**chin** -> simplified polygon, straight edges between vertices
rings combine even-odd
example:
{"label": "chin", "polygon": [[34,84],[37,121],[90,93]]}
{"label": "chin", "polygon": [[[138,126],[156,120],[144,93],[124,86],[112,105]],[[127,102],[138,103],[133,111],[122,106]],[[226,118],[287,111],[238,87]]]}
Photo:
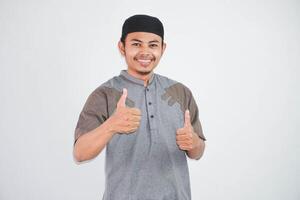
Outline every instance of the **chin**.
{"label": "chin", "polygon": [[151,70],[137,70],[138,73],[142,75],[147,75],[151,73],[153,71]]}
{"label": "chin", "polygon": [[151,67],[147,68],[149,67],[146,68],[142,67],[140,67],[135,71],[139,72],[137,73],[148,74],[152,72],[153,68]]}

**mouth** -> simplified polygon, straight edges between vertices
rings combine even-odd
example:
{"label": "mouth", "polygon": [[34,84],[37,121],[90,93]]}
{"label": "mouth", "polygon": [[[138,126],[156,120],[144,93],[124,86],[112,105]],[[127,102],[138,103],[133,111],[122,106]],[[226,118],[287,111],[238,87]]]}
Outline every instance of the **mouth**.
{"label": "mouth", "polygon": [[143,67],[148,67],[151,63],[153,59],[134,59]]}

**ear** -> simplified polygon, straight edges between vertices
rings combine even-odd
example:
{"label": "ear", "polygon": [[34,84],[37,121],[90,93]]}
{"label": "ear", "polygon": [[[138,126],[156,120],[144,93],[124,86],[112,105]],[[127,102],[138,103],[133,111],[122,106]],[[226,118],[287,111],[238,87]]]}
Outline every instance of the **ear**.
{"label": "ear", "polygon": [[124,45],[120,40],[118,43],[118,48],[120,52],[124,57],[125,54],[125,49]]}
{"label": "ear", "polygon": [[166,43],[164,41],[162,48],[162,56],[166,48]]}

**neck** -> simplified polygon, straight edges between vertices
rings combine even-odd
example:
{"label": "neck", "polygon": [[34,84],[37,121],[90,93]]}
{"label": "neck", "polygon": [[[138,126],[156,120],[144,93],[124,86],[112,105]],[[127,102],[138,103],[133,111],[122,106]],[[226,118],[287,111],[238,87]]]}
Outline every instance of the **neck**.
{"label": "neck", "polygon": [[149,72],[150,73],[145,73],[145,74],[133,71],[128,68],[127,70],[128,74],[129,74],[136,78],[140,79],[144,81],[144,85],[146,88],[147,84],[148,86],[149,80],[151,77],[153,73],[153,71]]}

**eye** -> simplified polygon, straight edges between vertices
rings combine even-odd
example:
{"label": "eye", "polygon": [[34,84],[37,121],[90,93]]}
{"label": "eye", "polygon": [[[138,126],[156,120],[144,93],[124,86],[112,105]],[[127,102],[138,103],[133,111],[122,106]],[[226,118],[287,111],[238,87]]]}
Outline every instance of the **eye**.
{"label": "eye", "polygon": [[156,44],[150,44],[151,49],[152,48],[155,48],[159,46]]}
{"label": "eye", "polygon": [[132,46],[140,46],[140,43],[132,43]]}

